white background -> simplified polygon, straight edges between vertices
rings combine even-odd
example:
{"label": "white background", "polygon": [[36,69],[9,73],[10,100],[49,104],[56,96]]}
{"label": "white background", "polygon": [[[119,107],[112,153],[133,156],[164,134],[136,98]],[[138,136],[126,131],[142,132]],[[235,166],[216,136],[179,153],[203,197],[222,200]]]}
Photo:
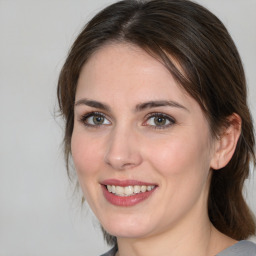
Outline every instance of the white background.
{"label": "white background", "polygon": [[[104,252],[107,248],[103,241],[97,222],[87,210],[80,210],[79,196],[71,194],[73,190],[67,177],[62,154],[61,143],[62,130],[60,121],[56,120],[55,113],[57,108],[56,93],[56,86],[59,72],[72,42],[87,20],[112,1],[102,0],[0,0],[0,256],[94,256]],[[203,4],[215,13],[226,24],[238,47],[245,67],[249,88],[249,102],[255,120],[256,118],[256,72],[255,68],[256,52],[256,0],[200,0],[199,3]],[[247,185],[247,200],[256,214],[256,196],[255,177]]]}

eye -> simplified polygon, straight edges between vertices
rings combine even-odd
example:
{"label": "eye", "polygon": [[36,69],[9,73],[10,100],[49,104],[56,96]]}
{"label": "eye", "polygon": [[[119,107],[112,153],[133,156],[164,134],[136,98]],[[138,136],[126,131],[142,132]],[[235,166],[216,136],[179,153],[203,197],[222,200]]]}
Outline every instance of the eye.
{"label": "eye", "polygon": [[152,113],[154,114],[150,114],[146,121],[143,125],[147,126],[151,126],[157,129],[161,129],[166,128],[174,124],[175,122],[175,120],[171,117],[165,114],[161,113]]}
{"label": "eye", "polygon": [[104,114],[95,112],[94,112],[87,114],[83,116],[82,115],[81,121],[87,126],[95,126],[108,125],[112,123],[106,118]]}

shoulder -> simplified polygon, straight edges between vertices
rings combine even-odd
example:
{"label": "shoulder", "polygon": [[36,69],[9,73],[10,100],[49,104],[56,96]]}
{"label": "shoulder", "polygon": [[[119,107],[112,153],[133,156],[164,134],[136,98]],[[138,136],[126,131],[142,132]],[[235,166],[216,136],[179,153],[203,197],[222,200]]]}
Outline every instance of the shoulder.
{"label": "shoulder", "polygon": [[255,244],[252,242],[243,240],[238,242],[232,246],[219,253],[217,256],[244,256],[242,255],[251,256],[256,256],[256,244]]}
{"label": "shoulder", "polygon": [[112,249],[105,253],[99,256],[115,256],[115,254],[117,251],[117,247],[113,247]]}

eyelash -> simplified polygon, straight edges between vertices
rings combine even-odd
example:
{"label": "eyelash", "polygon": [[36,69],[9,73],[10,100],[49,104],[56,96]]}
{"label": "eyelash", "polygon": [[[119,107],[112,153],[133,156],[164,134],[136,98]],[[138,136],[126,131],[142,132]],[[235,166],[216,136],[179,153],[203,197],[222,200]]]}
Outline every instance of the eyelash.
{"label": "eyelash", "polygon": [[[168,115],[161,113],[151,113],[146,116],[146,121],[144,122],[143,123],[144,126],[149,126],[150,128],[157,129],[166,129],[175,124],[176,122],[176,120],[172,117]],[[168,121],[169,123],[170,124],[158,125],[148,125],[144,123],[148,122],[151,118],[162,118]]]}
{"label": "eyelash", "polygon": [[[168,115],[161,113],[151,113],[146,116],[146,121],[144,121],[142,125],[145,126],[147,126],[154,129],[166,129],[175,124],[176,122],[176,120],[172,117]],[[81,117],[79,121],[83,123],[86,127],[97,128],[99,128],[104,125],[110,125],[108,124],[90,124],[88,123],[88,119],[91,117],[96,117],[104,118],[104,123],[107,119],[107,122],[111,123],[106,116],[106,115],[100,112],[89,112],[91,113],[87,113]],[[151,125],[145,124],[152,118],[161,118],[168,121],[169,122],[168,124],[160,125]]]}
{"label": "eyelash", "polygon": [[[89,112],[91,113],[87,113],[80,118],[80,122],[81,122],[87,127],[98,128],[102,126],[103,125],[105,124],[90,124],[89,125],[88,120],[90,117],[94,117],[96,116],[101,118],[105,118],[103,119],[108,120],[105,114],[98,112]],[[109,120],[108,122],[110,122]]]}

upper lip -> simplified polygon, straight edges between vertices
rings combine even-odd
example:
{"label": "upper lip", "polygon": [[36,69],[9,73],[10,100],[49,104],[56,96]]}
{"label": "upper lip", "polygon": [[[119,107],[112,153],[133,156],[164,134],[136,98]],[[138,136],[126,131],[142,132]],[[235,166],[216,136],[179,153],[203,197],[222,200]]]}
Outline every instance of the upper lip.
{"label": "upper lip", "polygon": [[146,182],[135,180],[126,180],[110,179],[106,179],[108,180],[104,180],[100,183],[103,185],[107,185],[124,186],[122,187],[127,186],[134,186],[138,185],[140,186],[144,185],[149,186],[156,186],[157,184]]}

